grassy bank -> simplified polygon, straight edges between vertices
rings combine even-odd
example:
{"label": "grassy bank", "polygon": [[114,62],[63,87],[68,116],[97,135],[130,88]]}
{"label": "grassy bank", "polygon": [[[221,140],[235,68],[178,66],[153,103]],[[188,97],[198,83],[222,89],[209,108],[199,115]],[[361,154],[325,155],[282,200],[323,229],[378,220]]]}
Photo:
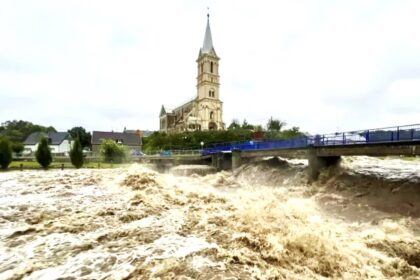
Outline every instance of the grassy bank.
{"label": "grassy bank", "polygon": [[[12,161],[7,170],[5,171],[12,170],[20,170],[21,168],[25,170],[42,170],[42,167],[35,161]],[[115,168],[124,167],[130,165],[126,163],[118,164],[113,164],[101,162],[89,162],[85,164],[84,164],[82,168],[96,169]],[[74,169],[74,166],[69,162],[60,163],[62,162],[52,162],[50,166],[49,165],[49,169],[62,169],[60,168],[69,169]]]}

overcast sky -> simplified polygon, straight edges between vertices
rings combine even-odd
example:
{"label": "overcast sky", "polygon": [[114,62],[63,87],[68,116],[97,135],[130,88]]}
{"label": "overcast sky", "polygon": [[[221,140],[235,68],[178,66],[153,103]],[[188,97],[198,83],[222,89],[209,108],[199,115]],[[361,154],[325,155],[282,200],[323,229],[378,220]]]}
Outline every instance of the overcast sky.
{"label": "overcast sky", "polygon": [[158,129],[158,117],[162,102],[174,108],[196,95],[196,59],[204,38],[207,6],[210,6],[210,20],[214,46],[220,58],[220,95],[224,105],[224,120],[227,125],[235,118],[257,124],[265,124],[270,116],[286,121],[291,126],[299,126],[303,131],[322,133],[407,124],[420,123],[420,1],[397,0],[357,1],[317,0],[229,1],[223,0],[85,1],[41,1],[1,0],[0,6],[0,121],[22,119],[64,130],[77,126],[83,126],[89,130]]}

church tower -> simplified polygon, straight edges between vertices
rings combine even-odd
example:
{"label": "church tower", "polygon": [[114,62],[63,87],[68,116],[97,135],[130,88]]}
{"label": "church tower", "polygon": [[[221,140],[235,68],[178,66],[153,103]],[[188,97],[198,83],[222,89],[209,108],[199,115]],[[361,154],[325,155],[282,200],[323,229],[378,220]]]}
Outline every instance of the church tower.
{"label": "church tower", "polygon": [[219,90],[219,62],[220,58],[218,57],[214,48],[212,38],[209,20],[209,14],[207,14],[207,23],[203,45],[200,49],[198,59],[196,60],[198,73],[197,78],[197,96],[198,114],[201,121],[201,128],[204,130],[224,130],[224,124],[222,118],[222,102],[220,101]]}

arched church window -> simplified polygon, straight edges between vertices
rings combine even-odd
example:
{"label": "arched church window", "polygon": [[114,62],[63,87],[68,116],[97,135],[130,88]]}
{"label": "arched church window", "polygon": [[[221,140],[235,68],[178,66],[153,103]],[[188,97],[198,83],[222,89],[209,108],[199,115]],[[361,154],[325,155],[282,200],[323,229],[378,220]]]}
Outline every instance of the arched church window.
{"label": "arched church window", "polygon": [[214,113],[212,110],[210,113],[210,120],[213,120],[214,118]]}
{"label": "arched church window", "polygon": [[203,73],[203,63],[201,63],[201,72],[199,73]]}
{"label": "arched church window", "polygon": [[210,65],[210,72],[213,73],[213,62],[211,62]]}

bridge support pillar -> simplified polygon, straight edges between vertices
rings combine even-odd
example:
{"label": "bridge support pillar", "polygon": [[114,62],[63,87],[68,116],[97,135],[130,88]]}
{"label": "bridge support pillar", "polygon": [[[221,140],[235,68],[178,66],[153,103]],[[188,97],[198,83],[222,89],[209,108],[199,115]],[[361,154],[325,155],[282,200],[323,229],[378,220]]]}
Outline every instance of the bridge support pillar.
{"label": "bridge support pillar", "polygon": [[156,168],[158,172],[164,173],[169,171],[172,166],[173,168],[173,162],[169,160],[157,160],[153,163],[155,163]]}
{"label": "bridge support pillar", "polygon": [[216,154],[212,154],[212,158],[211,156],[212,162],[212,166],[216,168],[217,171],[226,170],[230,170],[232,166],[232,156],[230,153],[226,153],[220,152]]}
{"label": "bridge support pillar", "polygon": [[308,176],[310,181],[314,181],[318,179],[321,169],[332,166],[339,166],[341,160],[340,156],[335,156],[321,157],[316,155],[316,153],[315,149],[310,149],[308,152]]}
{"label": "bridge support pillar", "polygon": [[211,166],[217,169],[218,165],[218,154],[212,154],[211,157]]}
{"label": "bridge support pillar", "polygon": [[233,150],[232,153],[232,170],[234,170],[238,168],[242,165],[242,151],[238,150]]}

